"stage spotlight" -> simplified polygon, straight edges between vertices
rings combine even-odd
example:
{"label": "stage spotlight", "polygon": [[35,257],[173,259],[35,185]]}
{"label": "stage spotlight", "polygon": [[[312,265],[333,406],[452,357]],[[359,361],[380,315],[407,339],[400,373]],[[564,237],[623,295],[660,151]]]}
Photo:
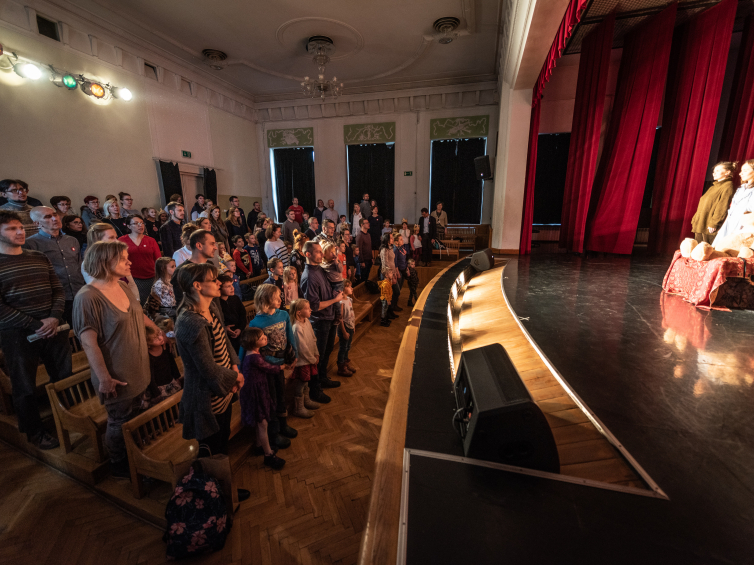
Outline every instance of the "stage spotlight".
{"label": "stage spotlight", "polygon": [[106,94],[105,88],[100,84],[96,82],[86,81],[81,83],[81,88],[84,93],[95,98],[100,99],[104,98]]}
{"label": "stage spotlight", "polygon": [[42,74],[41,70],[35,65],[31,63],[21,63],[14,65],[14,72],[23,78],[27,78],[33,80],[39,79]]}
{"label": "stage spotlight", "polygon": [[51,82],[59,87],[65,87],[71,90],[75,89],[78,85],[76,78],[69,74],[63,75],[56,75],[51,75]]}
{"label": "stage spotlight", "polygon": [[130,90],[126,88],[120,87],[115,87],[111,90],[113,97],[126,101],[130,101],[133,96]]}

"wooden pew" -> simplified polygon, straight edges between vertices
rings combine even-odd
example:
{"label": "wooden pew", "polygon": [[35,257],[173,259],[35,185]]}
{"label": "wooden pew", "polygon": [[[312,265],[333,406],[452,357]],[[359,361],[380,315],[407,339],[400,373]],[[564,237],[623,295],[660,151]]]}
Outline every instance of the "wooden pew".
{"label": "wooden pew", "polygon": [[445,231],[445,239],[454,239],[459,241],[461,247],[476,250],[476,228],[472,227],[454,227],[448,226]]}
{"label": "wooden pew", "polygon": [[442,261],[443,258],[454,261],[458,260],[460,255],[460,240],[440,240],[446,247],[446,249],[435,249],[433,248],[432,252],[433,256],[439,256]]}

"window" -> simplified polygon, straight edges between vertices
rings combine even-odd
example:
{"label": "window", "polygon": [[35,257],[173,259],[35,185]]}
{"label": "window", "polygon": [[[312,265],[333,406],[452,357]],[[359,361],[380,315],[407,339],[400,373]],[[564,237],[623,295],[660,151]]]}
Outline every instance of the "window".
{"label": "window", "polygon": [[145,77],[157,81],[158,79],[157,66],[145,62],[144,67]]}
{"label": "window", "polygon": [[385,219],[389,219],[394,223],[398,223],[394,216],[394,209],[395,143],[347,145],[348,195],[349,204],[346,210],[340,212],[350,216],[353,204],[360,202],[364,193],[368,193],[371,199],[377,202],[379,215]]}
{"label": "window", "polygon": [[313,211],[316,205],[315,196],[314,153],[313,147],[292,147],[271,149],[271,158],[273,190],[273,199],[277,217],[280,223],[285,221],[285,211],[292,203],[293,196],[299,199],[299,205],[309,212]]}
{"label": "window", "polygon": [[460,139],[434,140],[431,147],[430,194],[430,205],[426,207],[431,211],[435,210],[437,202],[443,201],[443,210],[447,213],[449,223],[462,224],[481,224],[483,193],[483,181],[477,180],[474,163],[474,159],[486,154],[486,138]]}
{"label": "window", "polygon": [[36,19],[39,33],[44,36],[48,37],[56,41],[60,41],[57,22],[51,20],[37,14]]}

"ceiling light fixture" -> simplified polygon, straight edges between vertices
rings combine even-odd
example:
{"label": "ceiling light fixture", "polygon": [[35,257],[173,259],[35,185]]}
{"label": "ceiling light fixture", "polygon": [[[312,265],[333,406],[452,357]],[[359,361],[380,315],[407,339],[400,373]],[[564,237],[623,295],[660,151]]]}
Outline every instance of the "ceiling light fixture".
{"label": "ceiling light fixture", "polygon": [[14,70],[16,74],[23,78],[27,78],[32,80],[36,80],[41,77],[42,73],[38,66],[37,66],[32,63],[25,63],[19,63],[14,65]]}
{"label": "ceiling light fixture", "polygon": [[114,87],[110,89],[114,98],[119,99],[126,101],[130,101],[133,96],[130,90],[126,88],[122,87]]}
{"label": "ceiling light fixture", "polygon": [[206,60],[205,62],[214,70],[223,70],[227,65],[226,61],[229,56],[224,52],[219,50],[213,49],[204,49],[202,53]]}
{"label": "ceiling light fixture", "polygon": [[301,83],[303,93],[308,97],[325,99],[327,95],[335,97],[340,95],[343,87],[343,83],[337,83],[337,77],[333,77],[332,81],[324,80],[326,64],[330,62],[329,54],[333,51],[334,47],[333,41],[329,37],[323,36],[311,36],[306,43],[306,49],[309,54],[313,55],[313,62],[318,66],[318,74],[317,79],[311,79],[307,75]]}
{"label": "ceiling light fixture", "polygon": [[55,86],[63,88],[64,87],[70,90],[74,90],[78,86],[78,82],[76,78],[71,74],[67,74],[61,75],[55,72],[53,72],[50,77],[50,80]]}
{"label": "ceiling light fixture", "polygon": [[99,83],[87,80],[81,81],[81,90],[86,94],[93,97],[98,99],[102,99],[106,97],[107,92],[104,86]]}
{"label": "ceiling light fixture", "polygon": [[443,17],[434,22],[433,27],[438,34],[442,34],[437,41],[441,44],[450,44],[458,35],[455,31],[460,24],[460,20],[455,17]]}

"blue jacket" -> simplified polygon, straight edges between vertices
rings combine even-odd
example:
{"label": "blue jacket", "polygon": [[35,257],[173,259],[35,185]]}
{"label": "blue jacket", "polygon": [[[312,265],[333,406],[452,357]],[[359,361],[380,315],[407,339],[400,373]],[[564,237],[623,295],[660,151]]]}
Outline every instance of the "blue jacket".
{"label": "blue jacket", "polygon": [[[257,313],[255,317],[250,321],[248,327],[255,327],[263,330],[268,339],[268,345],[265,347],[275,351],[285,351],[288,343],[292,344],[295,350],[296,344],[289,315],[286,311],[277,309],[274,314]],[[268,355],[263,355],[264,359],[271,364],[280,365],[284,364],[284,359],[280,357],[276,357]],[[239,357],[242,362],[246,353],[242,347],[239,352]]]}

